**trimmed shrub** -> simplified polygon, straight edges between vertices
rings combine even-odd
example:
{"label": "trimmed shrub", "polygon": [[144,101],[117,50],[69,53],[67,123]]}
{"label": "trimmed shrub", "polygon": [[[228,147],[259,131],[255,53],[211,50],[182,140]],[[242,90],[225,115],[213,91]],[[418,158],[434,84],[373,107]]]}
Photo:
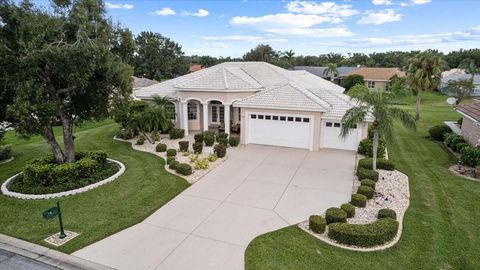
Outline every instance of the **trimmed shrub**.
{"label": "trimmed shrub", "polygon": [[203,158],[205,159],[200,159],[195,162],[195,169],[199,170],[208,169],[209,167],[209,162],[208,158]]}
{"label": "trimmed shrub", "polygon": [[437,141],[443,141],[445,137],[447,134],[452,132],[451,128],[444,124],[440,125],[434,126],[433,127],[429,129],[430,138]]}
{"label": "trimmed shrub", "polygon": [[178,161],[174,160],[169,163],[169,168],[173,170],[175,170],[178,164],[180,164]]}
{"label": "trimmed shrub", "polygon": [[357,192],[359,194],[365,195],[367,198],[368,199],[372,199],[374,194],[374,189],[368,186],[367,186],[362,185],[358,187]]}
{"label": "trimmed shrub", "polygon": [[215,142],[215,134],[212,132],[207,131],[205,132],[204,133],[204,141],[206,146],[213,146],[213,145]]}
{"label": "trimmed shrub", "polygon": [[197,142],[193,143],[192,147],[194,151],[194,153],[199,154],[201,154],[203,150],[203,143],[201,142]]}
{"label": "trimmed shrub", "polygon": [[12,156],[12,150],[10,145],[0,145],[0,161],[10,159]]}
{"label": "trimmed shrub", "polygon": [[480,165],[480,147],[475,147],[470,146],[463,148],[463,149],[460,156],[459,162],[464,165],[466,166],[473,167]]}
{"label": "trimmed shrub", "polygon": [[136,142],[136,145],[143,145],[145,141],[145,137],[142,135],[140,135]]}
{"label": "trimmed shrub", "polygon": [[361,179],[361,184],[362,186],[366,186],[370,187],[375,190],[376,182],[370,179],[363,179],[362,181]]}
{"label": "trimmed shrub", "polygon": [[156,145],[156,152],[165,152],[167,149],[167,145],[162,143],[160,143]]}
{"label": "trimmed shrub", "polygon": [[464,149],[468,147],[470,147],[472,146],[467,143],[461,143],[461,142],[457,144],[455,148],[457,149],[457,152],[461,153],[463,150]]}
{"label": "trimmed shrub", "polygon": [[360,194],[352,194],[350,203],[355,206],[358,207],[362,208],[366,207],[367,199],[368,198],[364,195]]}
{"label": "trimmed shrub", "polygon": [[160,133],[158,131],[154,131],[153,133],[152,131],[151,138],[153,142],[158,141],[160,141]]}
{"label": "trimmed shrub", "polygon": [[179,144],[179,150],[182,152],[187,152],[189,147],[189,141],[180,141],[178,142]]}
{"label": "trimmed shrub", "polygon": [[396,220],[396,216],[397,216],[395,211],[391,209],[383,208],[385,209],[380,209],[377,215],[378,220],[379,219],[386,218],[390,218]]}
{"label": "trimmed shrub", "polygon": [[179,174],[187,176],[192,174],[192,168],[189,164],[183,163],[179,163],[181,164],[176,165],[175,171]]}
{"label": "trimmed shrub", "polygon": [[452,133],[447,134],[444,139],[444,143],[449,147],[452,147],[452,141],[455,139],[459,138],[460,136],[452,132]]}
{"label": "trimmed shrub", "polygon": [[345,203],[343,204],[342,204],[340,208],[347,213],[347,218],[351,218],[355,216],[355,206],[349,203]]}
{"label": "trimmed shrub", "polygon": [[[368,138],[361,141],[360,141],[358,149],[358,153],[364,155],[368,157],[372,157],[373,155],[373,139]],[[379,138],[379,142],[377,152],[377,158],[384,158],[385,154],[385,142]]]}
{"label": "trimmed shrub", "polygon": [[222,158],[226,156],[226,146],[222,144],[218,144],[214,146],[214,152],[217,156],[218,158]]}
{"label": "trimmed shrub", "polygon": [[[220,143],[220,139],[228,139],[229,134],[228,136],[228,134],[224,132],[220,132],[216,137],[217,142]],[[227,141],[228,143],[228,140]]]}
{"label": "trimmed shrub", "polygon": [[182,129],[172,128],[171,130],[170,128],[169,135],[170,139],[180,139],[184,137],[185,131],[186,130]]}
{"label": "trimmed shrub", "polygon": [[200,134],[195,134],[194,137],[194,141],[197,143],[203,143],[204,139],[204,134],[202,133],[198,133]]}
{"label": "trimmed shrub", "polygon": [[360,181],[364,179],[370,179],[376,182],[378,181],[379,173],[376,171],[371,170],[362,168],[358,168],[356,174],[358,178]]}
{"label": "trimmed shrub", "polygon": [[123,128],[116,132],[115,137],[126,140],[132,139],[134,136],[134,135],[132,131],[128,129]]}
{"label": "trimmed shrub", "polygon": [[235,147],[239,145],[240,141],[240,137],[236,136],[230,136],[229,141],[229,145],[233,147]]}
{"label": "trimmed shrub", "polygon": [[167,149],[167,157],[173,157],[177,155],[177,150],[172,148],[171,149]]}
{"label": "trimmed shrub", "polygon": [[459,152],[460,150],[460,146],[467,144],[463,137],[459,136],[454,138],[453,138],[451,142],[451,146],[450,146],[454,151]]}
{"label": "trimmed shrub", "polygon": [[358,224],[336,223],[329,225],[328,237],[342,244],[364,247],[370,247],[380,245],[391,241],[397,234],[399,224],[396,220],[389,218],[384,218],[369,224]]}
{"label": "trimmed shrub", "polygon": [[309,217],[309,229],[318,234],[321,234],[325,232],[326,226],[326,219],[321,216],[317,215],[313,215]]}
{"label": "trimmed shrub", "polygon": [[215,162],[218,158],[217,154],[216,153],[212,153],[208,158],[210,162]]}
{"label": "trimmed shrub", "polygon": [[226,147],[228,147],[228,142],[230,141],[226,138],[218,138],[218,140],[217,140],[219,144],[224,145]]}
{"label": "trimmed shrub", "polygon": [[173,156],[168,156],[166,160],[166,162],[168,165],[172,162],[175,161],[175,157]]}
{"label": "trimmed shrub", "polygon": [[340,222],[346,222],[347,217],[347,213],[343,210],[339,208],[333,207],[327,209],[325,215],[326,223],[328,224]]}
{"label": "trimmed shrub", "polygon": [[[382,158],[378,158],[380,159],[377,159],[377,169],[387,170],[391,171],[395,170],[395,166],[394,163],[388,160]],[[364,158],[358,161],[358,167],[361,168],[372,170],[373,164],[373,159],[371,158]]]}

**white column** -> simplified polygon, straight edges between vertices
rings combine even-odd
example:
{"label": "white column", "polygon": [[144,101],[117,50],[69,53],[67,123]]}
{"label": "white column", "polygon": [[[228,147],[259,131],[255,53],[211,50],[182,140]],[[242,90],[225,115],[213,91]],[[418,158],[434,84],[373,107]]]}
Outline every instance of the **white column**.
{"label": "white column", "polygon": [[188,102],[183,102],[181,103],[182,111],[182,120],[183,124],[182,127],[185,131],[185,136],[188,136],[188,112],[187,108],[188,106]]}
{"label": "white column", "polygon": [[208,121],[209,117],[208,112],[208,102],[204,103],[202,103],[203,113],[203,129],[204,131],[208,131]]}
{"label": "white column", "polygon": [[224,104],[224,115],[225,129],[225,133],[230,134],[230,105],[232,104]]}

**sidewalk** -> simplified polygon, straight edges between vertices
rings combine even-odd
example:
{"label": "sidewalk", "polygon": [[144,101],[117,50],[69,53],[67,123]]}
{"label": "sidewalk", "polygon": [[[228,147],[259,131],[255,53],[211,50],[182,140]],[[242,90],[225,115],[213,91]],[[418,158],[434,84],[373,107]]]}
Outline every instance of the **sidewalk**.
{"label": "sidewalk", "polygon": [[77,270],[111,270],[111,268],[76,257],[66,254],[38,245],[25,241],[11,237],[6,235],[0,234],[0,269],[31,269],[52,270],[56,269]]}

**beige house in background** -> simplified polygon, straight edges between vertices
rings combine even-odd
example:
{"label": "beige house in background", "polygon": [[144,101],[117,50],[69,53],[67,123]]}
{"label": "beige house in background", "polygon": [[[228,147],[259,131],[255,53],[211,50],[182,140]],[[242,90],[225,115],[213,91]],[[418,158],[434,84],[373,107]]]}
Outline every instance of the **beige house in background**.
{"label": "beige house in background", "polygon": [[461,129],[461,134],[468,143],[473,146],[480,146],[480,101],[472,104],[458,106],[456,109],[463,117]]}
{"label": "beige house in background", "polygon": [[360,141],[367,136],[367,123],[361,123],[345,138],[340,137],[341,119],[347,110],[356,104],[344,93],[344,88],[305,71],[291,71],[263,62],[226,62],[173,79],[152,85],[135,91],[136,98],[149,100],[157,96],[167,97],[172,101],[173,119],[177,127],[184,129],[186,134],[210,130],[215,132],[238,133],[242,144],[258,144],[300,148],[315,151],[325,148],[356,150]]}
{"label": "beige house in background", "polygon": [[365,84],[368,88],[381,90],[383,91],[388,90],[388,84],[392,78],[396,76],[401,78],[405,77],[405,73],[397,68],[383,68],[365,67],[361,67],[345,74],[343,77],[344,78],[348,76],[356,74],[356,75],[360,75],[364,78]]}

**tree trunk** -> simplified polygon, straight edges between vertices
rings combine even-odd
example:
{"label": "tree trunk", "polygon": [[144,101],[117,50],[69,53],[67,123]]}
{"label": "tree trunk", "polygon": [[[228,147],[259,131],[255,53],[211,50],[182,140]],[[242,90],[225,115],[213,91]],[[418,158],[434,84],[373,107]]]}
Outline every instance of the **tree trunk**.
{"label": "tree trunk", "polygon": [[417,121],[420,120],[420,107],[422,90],[419,90],[417,94],[416,105],[416,114],[415,118]]}
{"label": "tree trunk", "polygon": [[376,170],[377,157],[378,145],[379,138],[378,131],[378,123],[376,122],[375,121],[373,125],[374,130],[373,145],[372,169],[375,170]]}
{"label": "tree trunk", "polygon": [[60,110],[60,116],[62,124],[63,130],[63,136],[65,156],[65,162],[69,163],[77,161],[76,160],[74,143],[73,134],[73,122],[71,118],[66,115],[62,107]]}
{"label": "tree trunk", "polygon": [[60,146],[56,140],[54,134],[53,129],[51,126],[47,126],[46,128],[45,126],[44,137],[45,139],[50,146],[53,155],[56,163],[59,164],[64,163],[65,159],[65,158]]}

